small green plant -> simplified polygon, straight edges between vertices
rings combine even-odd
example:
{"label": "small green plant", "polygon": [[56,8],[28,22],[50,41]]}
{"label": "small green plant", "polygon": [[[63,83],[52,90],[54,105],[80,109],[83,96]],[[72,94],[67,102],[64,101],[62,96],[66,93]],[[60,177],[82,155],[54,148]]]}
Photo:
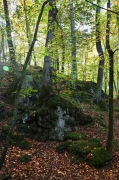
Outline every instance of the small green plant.
{"label": "small green plant", "polygon": [[24,138],[24,140],[22,140],[18,146],[22,149],[28,150],[32,147],[31,146],[28,141],[27,142]]}
{"label": "small green plant", "polygon": [[110,157],[108,151],[101,147],[98,147],[94,149],[87,155],[87,158],[86,158],[89,165],[92,166],[98,167],[102,167],[106,165],[107,165],[108,161],[109,163]]}
{"label": "small green plant", "polygon": [[2,132],[1,135],[4,140],[7,136],[9,131],[9,126],[5,126],[2,128]]}
{"label": "small green plant", "polygon": [[26,154],[25,154],[21,156],[20,159],[21,162],[25,162],[26,163],[30,161],[31,157],[30,155]]}
{"label": "small green plant", "polygon": [[82,134],[79,134],[75,132],[68,132],[65,136],[66,140],[70,140],[68,139],[73,140],[75,141],[76,140],[86,139],[86,135]]}
{"label": "small green plant", "polygon": [[10,141],[11,141],[11,144],[15,146],[19,146],[19,145],[24,139],[22,136],[18,135],[13,135]]}
{"label": "small green plant", "polygon": [[25,140],[22,136],[18,135],[13,135],[10,141],[12,145],[20,147],[22,149],[24,149],[29,150],[31,147],[28,141]]}
{"label": "small green plant", "polygon": [[113,139],[112,144],[113,144],[113,148],[117,148],[115,149],[119,148],[119,144],[117,140],[115,139]]}
{"label": "small green plant", "polygon": [[56,152],[61,153],[63,153],[66,149],[67,151],[70,145],[71,145],[72,141],[69,140],[69,141],[64,142],[57,146],[56,148]]}

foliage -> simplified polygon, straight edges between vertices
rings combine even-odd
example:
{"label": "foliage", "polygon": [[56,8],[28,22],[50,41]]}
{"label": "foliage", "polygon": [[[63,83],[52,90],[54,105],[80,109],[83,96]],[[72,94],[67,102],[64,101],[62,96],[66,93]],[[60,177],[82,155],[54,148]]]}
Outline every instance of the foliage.
{"label": "foliage", "polygon": [[25,162],[26,163],[30,161],[31,157],[29,154],[25,154],[21,156],[20,159],[21,162]]}
{"label": "foliage", "polygon": [[98,147],[94,149],[87,155],[87,160],[90,166],[101,167],[107,165],[107,163],[108,163],[110,159],[110,155],[109,155],[108,151],[101,147]]}

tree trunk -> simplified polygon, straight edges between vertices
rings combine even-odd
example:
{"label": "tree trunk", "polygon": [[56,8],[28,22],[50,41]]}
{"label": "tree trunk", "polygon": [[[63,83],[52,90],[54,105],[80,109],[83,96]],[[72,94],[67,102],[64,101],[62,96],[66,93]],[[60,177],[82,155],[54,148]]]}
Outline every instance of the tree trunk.
{"label": "tree trunk", "polygon": [[[102,85],[103,81],[104,63],[104,55],[101,43],[101,40],[100,33],[101,35],[100,30],[100,16],[99,18],[100,14],[100,7],[97,6],[96,11],[96,47],[99,57],[99,62],[98,73],[97,80],[97,84],[94,100],[94,102],[97,104],[100,102],[101,98]],[[102,0],[97,0],[97,4],[99,4],[101,1]]]}
{"label": "tree trunk", "polygon": [[[65,55],[65,45],[64,40],[63,31],[61,32],[62,34],[61,33],[62,45],[62,59],[61,70],[64,74],[64,69]],[[62,29],[61,28],[61,30],[62,30]]]}
{"label": "tree trunk", "polygon": [[[30,37],[31,33],[30,33],[29,20],[28,22],[27,9],[26,0],[23,1],[24,8],[25,18],[26,30],[26,34],[28,42],[28,47],[30,47],[30,42],[31,44]],[[30,62],[29,60],[29,64],[30,66]],[[31,57],[30,58],[31,60]]]}
{"label": "tree trunk", "polygon": [[50,11],[49,9],[48,18],[48,31],[46,41],[46,45],[45,45],[47,49],[48,53],[48,55],[44,57],[44,61],[43,74],[43,87],[48,88],[50,86],[51,88],[52,84],[52,66],[51,68],[52,62],[52,42],[53,42],[55,26],[57,13],[56,3],[55,0],[49,0],[49,4],[51,7]]}
{"label": "tree trunk", "polygon": [[[110,154],[110,156],[112,152],[112,148],[113,132],[113,88],[114,72],[113,74],[114,68],[114,53],[111,49],[110,44],[110,19],[111,17],[110,12],[107,12],[107,17],[106,32],[106,48],[108,52],[109,58],[109,118],[108,133],[107,144],[106,146],[107,150]],[[109,8],[110,10],[110,0],[108,0],[107,5],[107,9]]]}
{"label": "tree trunk", "polygon": [[11,32],[12,32],[11,27],[10,19],[9,16],[9,12],[8,7],[7,0],[3,0],[4,9],[6,24],[7,38],[7,39],[9,50],[11,63],[13,70],[13,71],[17,71],[17,66],[16,59],[15,50],[13,44]]}
{"label": "tree trunk", "polygon": [[75,27],[74,13],[74,9],[72,0],[70,0],[70,18],[71,30],[71,34],[72,48],[71,56],[72,58],[72,74],[74,82],[74,86],[75,86],[75,82],[77,79],[77,68],[76,53],[76,42]]}

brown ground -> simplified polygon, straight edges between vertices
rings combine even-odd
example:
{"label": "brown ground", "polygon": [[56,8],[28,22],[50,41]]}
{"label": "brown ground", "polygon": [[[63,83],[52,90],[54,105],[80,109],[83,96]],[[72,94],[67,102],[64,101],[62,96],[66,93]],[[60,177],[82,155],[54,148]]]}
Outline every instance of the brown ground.
{"label": "brown ground", "polygon": [[[0,172],[0,178],[4,176],[2,175],[10,174],[13,180],[119,180],[119,148],[117,147],[113,149],[113,154],[112,159],[110,163],[107,167],[102,168],[98,168],[90,167],[86,163],[82,162],[81,162],[77,164],[73,164],[70,160],[70,155],[66,152],[62,154],[58,154],[55,150],[56,146],[60,143],[58,142],[52,141],[48,141],[44,143],[35,141],[33,140],[27,139],[33,147],[29,150],[21,150],[20,148],[10,145],[7,154],[2,170]],[[107,136],[107,131],[103,130],[101,131],[100,127],[96,119],[94,125],[95,126],[87,127],[81,127],[77,129],[77,132],[84,132],[86,133],[88,138],[93,137],[100,137],[102,143],[104,147],[105,147]],[[115,111],[114,116],[114,137],[118,142],[119,144],[119,115]],[[26,153],[32,155],[31,161],[27,163],[24,163],[20,162],[20,156]],[[87,105],[86,111],[89,111],[90,113],[94,117],[100,114],[100,112],[95,111],[97,110],[92,110]],[[108,113],[101,112],[102,115],[106,124],[108,124]],[[6,118],[4,121],[0,122],[0,132],[1,134],[2,127],[7,124],[8,120]],[[2,150],[2,148],[4,144],[4,141],[0,140],[0,153]],[[118,106],[119,102],[117,100],[114,105]],[[5,100],[4,99],[1,95],[1,102]],[[6,105],[6,109],[11,107],[12,106]]]}

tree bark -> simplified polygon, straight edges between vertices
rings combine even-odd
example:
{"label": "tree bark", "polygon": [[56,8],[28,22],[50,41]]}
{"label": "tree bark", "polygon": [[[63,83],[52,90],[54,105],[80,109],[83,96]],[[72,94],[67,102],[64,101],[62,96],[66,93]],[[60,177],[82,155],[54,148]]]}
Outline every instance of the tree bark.
{"label": "tree bark", "polygon": [[48,18],[48,31],[46,41],[46,45],[45,45],[48,52],[48,55],[44,57],[44,61],[43,74],[43,87],[48,88],[50,86],[51,88],[52,84],[52,66],[51,68],[52,62],[52,42],[54,37],[54,33],[56,20],[57,13],[56,2],[55,0],[49,0],[49,4],[51,7],[50,11],[49,9]]}
{"label": "tree bark", "polygon": [[9,50],[11,63],[13,70],[13,71],[17,71],[17,66],[16,59],[15,50],[13,44],[12,37],[11,33],[12,33],[10,20],[9,15],[9,11],[8,7],[7,0],[3,0],[4,10],[5,15],[6,27],[7,35],[7,39]]}
{"label": "tree bark", "polygon": [[75,86],[75,82],[77,79],[77,68],[76,53],[76,39],[75,30],[76,32],[75,27],[74,12],[73,2],[74,1],[70,0],[70,18],[71,30],[71,34],[72,48],[71,56],[72,58],[72,74],[74,82],[74,86]]}
{"label": "tree bark", "polygon": [[[99,57],[99,62],[98,73],[97,80],[97,84],[94,100],[94,101],[97,105],[99,103],[101,99],[101,95],[103,80],[104,64],[104,55],[101,43],[101,39],[100,34],[101,34],[100,29],[100,16],[99,18],[100,14],[100,7],[97,6],[96,11],[96,47]],[[101,1],[102,0],[97,0],[97,4],[99,4]]]}
{"label": "tree bark", "polygon": [[[106,48],[108,52],[109,58],[109,118],[108,133],[107,143],[106,148],[107,150],[110,154],[110,156],[112,152],[112,148],[113,132],[113,88],[114,72],[114,53],[111,48],[110,45],[110,19],[111,17],[110,12],[107,12],[107,17],[106,32]],[[110,0],[108,0],[107,5],[107,9],[110,9]]]}

